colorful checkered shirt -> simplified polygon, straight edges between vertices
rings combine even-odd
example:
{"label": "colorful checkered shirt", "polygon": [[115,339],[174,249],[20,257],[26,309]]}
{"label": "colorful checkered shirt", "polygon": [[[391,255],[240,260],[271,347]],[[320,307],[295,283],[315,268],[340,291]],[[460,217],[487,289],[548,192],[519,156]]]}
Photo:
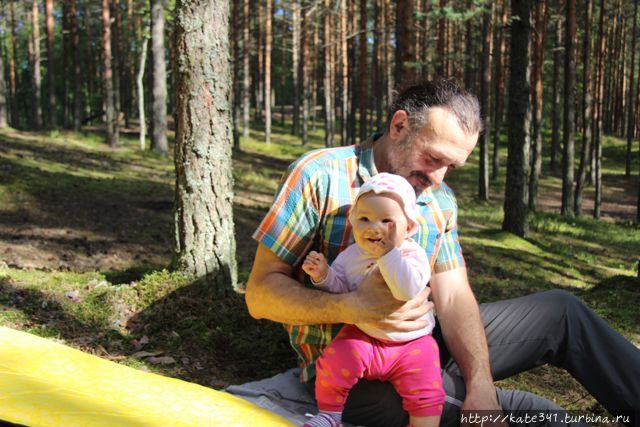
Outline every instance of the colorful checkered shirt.
{"label": "colorful checkered shirt", "polygon": [[[374,138],[370,139],[360,145],[316,150],[307,153],[290,165],[277,192],[272,206],[253,236],[283,260],[294,267],[295,276],[307,286],[313,287],[300,268],[303,260],[310,250],[322,252],[330,263],[353,241],[348,215],[361,185],[371,177],[378,173],[374,165],[373,152]],[[411,237],[426,250],[431,265],[432,273],[436,273],[465,266],[457,231],[457,204],[452,190],[444,184],[435,188],[430,188],[421,193],[417,199],[420,226],[418,232]],[[301,379],[306,382],[315,375],[315,361],[341,328],[341,324],[323,325],[284,325],[290,336],[290,341],[300,360],[302,371]]]}

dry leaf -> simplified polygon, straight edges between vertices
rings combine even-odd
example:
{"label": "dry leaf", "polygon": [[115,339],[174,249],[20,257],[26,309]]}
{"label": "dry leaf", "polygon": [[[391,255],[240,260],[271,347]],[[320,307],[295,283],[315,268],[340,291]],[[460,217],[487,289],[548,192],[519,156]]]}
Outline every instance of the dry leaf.
{"label": "dry leaf", "polygon": [[159,357],[150,357],[146,360],[151,363],[158,364],[163,364],[167,365],[170,364],[174,364],[176,363],[175,359],[169,356],[163,356]]}

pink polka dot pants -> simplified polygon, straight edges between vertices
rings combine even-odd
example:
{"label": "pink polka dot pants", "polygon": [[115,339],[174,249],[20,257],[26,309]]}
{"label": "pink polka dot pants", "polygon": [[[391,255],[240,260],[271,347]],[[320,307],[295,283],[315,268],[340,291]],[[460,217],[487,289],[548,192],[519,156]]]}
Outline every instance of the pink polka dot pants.
{"label": "pink polka dot pants", "polygon": [[329,412],[342,412],[348,393],[360,378],[391,382],[403,399],[403,407],[410,415],[420,417],[441,415],[445,395],[442,386],[438,347],[436,341],[429,335],[407,342],[382,341],[368,336],[354,325],[346,325],[331,344],[325,348],[323,354],[317,361],[316,395],[319,410]]}

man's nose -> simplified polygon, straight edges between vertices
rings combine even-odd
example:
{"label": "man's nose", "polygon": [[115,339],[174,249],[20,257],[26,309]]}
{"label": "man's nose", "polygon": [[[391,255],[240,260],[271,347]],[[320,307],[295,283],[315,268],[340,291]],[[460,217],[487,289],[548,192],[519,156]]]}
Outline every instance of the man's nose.
{"label": "man's nose", "polygon": [[430,173],[428,176],[432,184],[437,185],[441,184],[448,170],[448,167],[442,167]]}

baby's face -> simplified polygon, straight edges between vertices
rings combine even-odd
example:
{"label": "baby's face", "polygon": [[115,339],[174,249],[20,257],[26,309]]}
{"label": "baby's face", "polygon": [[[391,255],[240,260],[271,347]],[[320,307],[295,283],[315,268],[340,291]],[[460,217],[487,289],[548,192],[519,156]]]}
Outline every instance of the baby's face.
{"label": "baby's face", "polygon": [[350,216],[350,220],[355,241],[367,254],[377,257],[384,253],[383,249],[391,242],[404,240],[408,237],[409,223],[404,213],[399,197],[391,193],[385,193],[377,194],[372,191],[360,197],[352,209]]}

